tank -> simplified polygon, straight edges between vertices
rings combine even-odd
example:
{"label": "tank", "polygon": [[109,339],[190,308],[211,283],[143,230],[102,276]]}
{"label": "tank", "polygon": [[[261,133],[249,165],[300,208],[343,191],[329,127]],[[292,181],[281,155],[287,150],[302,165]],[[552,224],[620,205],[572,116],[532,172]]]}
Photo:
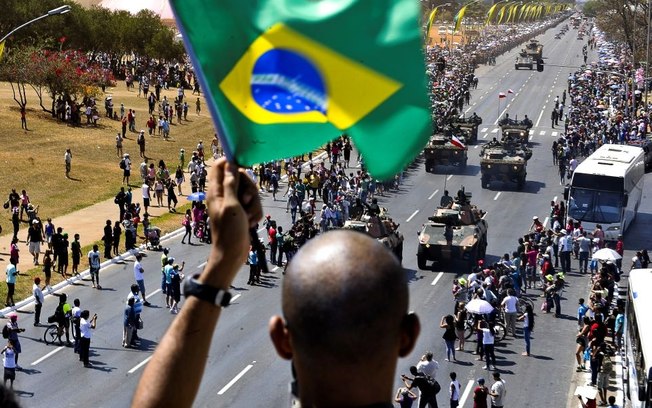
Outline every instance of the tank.
{"label": "tank", "polygon": [[436,134],[430,137],[429,144],[424,148],[425,168],[426,172],[434,172],[437,165],[450,166],[458,166],[465,167],[468,159],[468,149],[465,138],[461,137],[457,137],[464,147],[461,147],[453,143],[451,134]]}
{"label": "tank", "polygon": [[429,260],[442,266],[450,265],[456,262],[461,262],[469,270],[476,264],[478,259],[484,258],[486,253],[488,224],[485,219],[486,213],[470,203],[471,194],[461,189],[453,203],[445,207],[438,207],[435,211],[433,216],[428,217],[428,221],[424,223],[418,237],[417,262],[419,269],[426,269]]}
{"label": "tank", "polygon": [[532,70],[535,66],[535,60],[525,52],[523,51],[516,57],[515,62],[515,69],[518,70],[521,68],[526,68]]}
{"label": "tank", "polygon": [[513,182],[517,184],[517,189],[520,190],[525,186],[527,171],[526,173],[527,161],[532,157],[532,151],[528,147],[521,143],[507,140],[500,141],[494,140],[483,146],[480,155],[481,159],[480,163],[481,167],[481,183],[483,188],[489,188],[491,181]]}
{"label": "tank", "polygon": [[477,143],[478,135],[478,127],[482,122],[482,118],[474,114],[469,117],[458,117],[450,123],[454,133],[463,136],[468,144],[473,144]]}
{"label": "tank", "polygon": [[387,212],[386,208],[381,208],[381,215],[370,216],[366,214],[359,220],[350,220],[346,221],[343,228],[352,230],[367,234],[381,242],[386,247],[393,252],[401,263],[402,259],[404,236],[398,229],[399,225],[394,222]]}
{"label": "tank", "polygon": [[543,47],[543,45],[539,43],[537,39],[531,39],[526,45],[525,51],[527,55],[534,59],[535,61],[542,58],[543,57],[542,53]]}

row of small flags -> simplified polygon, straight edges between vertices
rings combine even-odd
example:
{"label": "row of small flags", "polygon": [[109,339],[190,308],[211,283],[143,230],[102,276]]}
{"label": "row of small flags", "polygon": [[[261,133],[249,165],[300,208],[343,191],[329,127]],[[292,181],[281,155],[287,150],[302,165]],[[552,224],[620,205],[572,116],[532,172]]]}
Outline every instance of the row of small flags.
{"label": "row of small flags", "polygon": [[[507,96],[507,94],[503,92],[500,92],[498,95],[499,99],[506,98]],[[511,89],[510,89],[506,92],[509,94],[513,94],[515,92]]]}

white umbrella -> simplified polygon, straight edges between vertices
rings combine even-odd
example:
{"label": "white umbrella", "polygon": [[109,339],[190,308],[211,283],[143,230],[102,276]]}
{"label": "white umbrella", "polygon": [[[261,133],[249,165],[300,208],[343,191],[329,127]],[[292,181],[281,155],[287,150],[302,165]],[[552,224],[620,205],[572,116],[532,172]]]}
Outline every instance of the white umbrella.
{"label": "white umbrella", "polygon": [[490,303],[482,299],[476,298],[467,303],[465,307],[468,312],[475,314],[487,314],[493,312],[494,308]]}
{"label": "white umbrella", "polygon": [[602,248],[594,253],[592,258],[593,260],[606,261],[615,261],[619,259],[622,259],[622,256],[615,251],[609,248]]}

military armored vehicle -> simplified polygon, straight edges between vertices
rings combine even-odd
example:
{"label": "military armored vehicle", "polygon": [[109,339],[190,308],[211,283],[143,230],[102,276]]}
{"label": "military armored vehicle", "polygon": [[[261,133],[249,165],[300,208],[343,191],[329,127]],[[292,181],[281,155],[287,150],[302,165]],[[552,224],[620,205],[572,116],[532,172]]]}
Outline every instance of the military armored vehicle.
{"label": "military armored vehicle", "polygon": [[428,217],[428,221],[424,223],[418,237],[419,243],[417,251],[417,264],[419,269],[426,269],[428,260],[441,264],[450,264],[456,261],[465,262],[469,270],[482,258],[486,255],[488,223],[485,219],[486,213],[470,203],[471,195],[462,189],[458,193],[453,203],[445,208],[437,208],[433,216]]}
{"label": "military armored vehicle", "polygon": [[535,61],[542,58],[542,55],[543,45],[539,43],[537,39],[531,39],[527,45],[526,43],[525,53]]}
{"label": "military armored vehicle", "polygon": [[364,214],[360,220],[350,220],[346,221],[343,228],[365,233],[378,240],[395,254],[398,259],[402,262],[402,258],[404,237],[398,230],[398,226],[387,213],[386,208],[381,208],[381,213],[377,215]]}
{"label": "military armored vehicle", "polygon": [[455,134],[463,136],[465,140],[468,144],[473,144],[477,143],[478,135],[478,127],[482,122],[482,118],[478,116],[474,113],[471,117],[459,117],[451,122],[451,126]]}
{"label": "military armored vehicle", "polygon": [[447,131],[443,134],[437,134],[433,135],[424,150],[425,164],[425,168],[426,172],[434,172],[436,165],[453,166],[458,166],[465,167],[468,159],[468,148],[465,139],[461,136],[457,138],[461,145],[453,140],[453,136]]}
{"label": "military armored vehicle", "polygon": [[518,70],[521,68],[527,68],[531,70],[533,69],[536,63],[534,59],[527,55],[523,55],[526,53],[521,53],[520,55],[516,57],[515,64],[515,69]]}
{"label": "military armored vehicle", "polygon": [[503,139],[503,141],[494,140],[484,145],[480,153],[481,161],[481,184],[483,188],[489,188],[491,181],[515,182],[519,191],[525,186],[527,161],[531,158],[532,152],[526,145],[511,139]]}
{"label": "military armored vehicle", "polygon": [[533,125],[531,120],[526,115],[526,118],[522,120],[503,118],[498,122],[501,128],[501,140],[510,142],[519,141],[526,146],[529,144],[529,131]]}

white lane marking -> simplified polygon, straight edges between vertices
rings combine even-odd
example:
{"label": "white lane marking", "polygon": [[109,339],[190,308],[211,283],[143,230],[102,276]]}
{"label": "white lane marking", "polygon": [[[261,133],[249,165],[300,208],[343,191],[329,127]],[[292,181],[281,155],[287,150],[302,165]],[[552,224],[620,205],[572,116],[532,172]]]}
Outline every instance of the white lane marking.
{"label": "white lane marking", "polygon": [[265,229],[265,227],[263,227],[258,230],[257,231],[258,233],[264,231]]}
{"label": "white lane marking", "polygon": [[487,138],[487,134],[485,133],[482,138],[485,139]]}
{"label": "white lane marking", "polygon": [[161,288],[157,289],[157,290],[153,292],[148,294],[148,296],[152,296],[162,291],[162,289]]}
{"label": "white lane marking", "polygon": [[477,149],[478,147],[478,145],[476,145],[472,148]]}
{"label": "white lane marking", "polygon": [[443,275],[443,272],[439,272],[438,274],[431,284],[431,286],[432,286],[436,285]]}
{"label": "white lane marking", "polygon": [[241,294],[237,294],[233,296],[230,301],[230,304],[234,304],[232,303],[241,296]]}
{"label": "white lane marking", "polygon": [[539,134],[541,136],[545,135],[545,131],[540,131]]}
{"label": "white lane marking", "polygon": [[496,201],[498,199],[502,192],[498,192],[494,198],[493,200]]}
{"label": "white lane marking", "polygon": [[543,223],[544,227],[547,225],[548,225],[549,217],[547,217],[545,218]]}
{"label": "white lane marking", "polygon": [[437,194],[439,190],[438,189],[434,191],[428,198],[428,200],[430,200]]}
{"label": "white lane marking", "polygon": [[34,366],[40,363],[51,356],[65,348],[66,347],[60,346],[55,349],[44,356],[31,363],[31,366]]}
{"label": "white lane marking", "polygon": [[453,176],[454,175],[449,175],[447,178],[447,180],[450,180]]}
{"label": "white lane marking", "polygon": [[552,133],[553,138],[554,136],[555,138],[558,134],[558,132],[554,131]]}
{"label": "white lane marking", "polygon": [[482,129],[481,132],[483,133],[487,132],[488,128],[486,128],[486,127]]}
{"label": "white lane marking", "polygon": [[496,128],[492,130],[491,133],[495,133],[494,134],[498,132],[498,129]]}
{"label": "white lane marking", "polygon": [[253,360],[252,364],[247,365],[241,372],[237,375],[227,384],[216,394],[218,395],[223,395],[231,387],[241,378],[252,368],[255,363]]}
{"label": "white lane marking", "polygon": [[138,364],[128,371],[128,374],[132,374],[150,361],[153,356],[154,355],[151,355],[140,363]]}
{"label": "white lane marking", "polygon": [[545,104],[541,111],[539,116],[535,125],[535,127],[538,127],[540,122],[542,118],[543,112],[544,114]]}
{"label": "white lane marking", "polygon": [[406,221],[406,222],[410,222],[413,218],[415,216],[419,213],[420,210],[415,210],[412,214]]}
{"label": "white lane marking", "polygon": [[558,197],[558,196],[554,196],[553,200],[556,204]]}
{"label": "white lane marking", "polygon": [[463,393],[459,401],[459,406],[462,407],[464,406],[465,402],[469,395],[471,391],[474,384],[474,380],[470,380],[465,388]]}
{"label": "white lane marking", "polygon": [[530,135],[529,138],[530,141],[533,140],[534,135]]}
{"label": "white lane marking", "polygon": [[207,261],[206,261],[202,263],[197,266],[198,269],[202,269],[207,263]]}

